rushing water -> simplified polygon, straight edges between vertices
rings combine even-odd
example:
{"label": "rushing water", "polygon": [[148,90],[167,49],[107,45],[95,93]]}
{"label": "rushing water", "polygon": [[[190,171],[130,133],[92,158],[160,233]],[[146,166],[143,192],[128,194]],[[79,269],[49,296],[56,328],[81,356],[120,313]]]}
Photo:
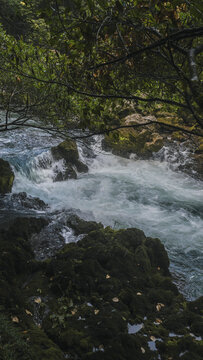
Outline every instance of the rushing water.
{"label": "rushing water", "polygon": [[[87,147],[79,145],[81,159],[89,165],[89,172],[85,174],[79,174],[77,180],[71,180],[60,182],[53,182],[54,171],[58,168],[63,169],[63,161],[54,162],[49,151],[50,147],[57,144],[61,140],[36,130],[23,130],[16,132],[11,132],[0,136],[0,157],[9,160],[15,170],[15,180],[12,192],[16,193],[24,191],[30,195],[38,197],[50,205],[50,213],[56,210],[65,211],[70,208],[80,210],[80,214],[87,219],[94,219],[101,222],[106,226],[110,225],[114,228],[137,227],[143,230],[147,236],[159,237],[167,249],[171,262],[171,270],[177,283],[188,299],[192,299],[202,294],[203,287],[202,282],[202,270],[203,256],[202,252],[203,228],[203,192],[202,183],[180,172],[175,171],[167,161],[160,161],[160,157],[154,160],[145,160],[124,159],[102,151],[99,137]],[[183,162],[188,154],[182,154]],[[166,148],[162,154],[163,159],[163,153],[169,154]],[[175,162],[173,156],[173,168]]]}

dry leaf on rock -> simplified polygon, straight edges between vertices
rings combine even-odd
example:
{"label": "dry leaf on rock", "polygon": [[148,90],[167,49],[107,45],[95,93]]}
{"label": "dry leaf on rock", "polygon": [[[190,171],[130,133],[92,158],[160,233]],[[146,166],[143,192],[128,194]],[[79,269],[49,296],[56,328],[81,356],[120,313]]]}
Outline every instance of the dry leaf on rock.
{"label": "dry leaf on rock", "polygon": [[161,303],[157,303],[156,308],[157,311],[160,311],[162,307],[166,306],[165,305]]}
{"label": "dry leaf on rock", "polygon": [[155,320],[155,323],[160,324],[162,323],[162,320],[158,318]]}
{"label": "dry leaf on rock", "polygon": [[120,301],[119,300],[117,297],[115,297],[111,300],[116,303]]}
{"label": "dry leaf on rock", "polygon": [[18,323],[19,323],[19,318],[16,316],[15,316],[11,318],[13,322]]}
{"label": "dry leaf on rock", "polygon": [[34,302],[38,304],[40,304],[42,301],[40,297],[38,297],[34,299]]}
{"label": "dry leaf on rock", "polygon": [[153,336],[150,336],[150,340],[155,341],[157,339]]}
{"label": "dry leaf on rock", "polygon": [[25,311],[27,315],[33,316],[31,315],[33,315],[30,311],[26,309]]}

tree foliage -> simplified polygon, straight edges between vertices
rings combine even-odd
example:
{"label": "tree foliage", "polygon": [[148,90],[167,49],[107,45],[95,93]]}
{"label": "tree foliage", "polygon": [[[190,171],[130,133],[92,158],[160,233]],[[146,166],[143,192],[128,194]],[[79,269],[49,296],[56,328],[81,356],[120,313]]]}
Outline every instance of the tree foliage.
{"label": "tree foliage", "polygon": [[[1,49],[0,70],[1,108],[6,111],[6,119],[0,126],[0,131],[16,128],[22,125],[31,126],[28,120],[35,115],[40,121],[37,125],[64,134],[74,128],[87,129],[93,132],[110,131],[120,124],[120,115],[124,108],[143,109],[149,113],[158,107],[166,111],[181,115],[183,119],[179,127],[184,131],[202,135],[203,122],[202,115],[203,101],[202,78],[202,58],[203,46],[202,42],[203,30],[201,23],[203,8],[202,2],[197,0],[188,1],[174,0],[164,2],[159,0],[133,0],[129,1],[115,0],[108,1],[78,0],[36,0],[20,2],[16,0],[3,1],[1,5],[6,11],[1,12],[0,45]],[[18,32],[15,27],[23,21],[24,26]],[[17,114],[14,121],[9,118],[11,111]]]}

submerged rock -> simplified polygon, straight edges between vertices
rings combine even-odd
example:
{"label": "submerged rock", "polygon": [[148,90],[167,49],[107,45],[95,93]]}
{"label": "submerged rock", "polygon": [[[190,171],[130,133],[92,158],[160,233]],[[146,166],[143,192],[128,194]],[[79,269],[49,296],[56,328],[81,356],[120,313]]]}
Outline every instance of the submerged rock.
{"label": "submerged rock", "polygon": [[46,210],[48,206],[44,201],[36,197],[29,196],[25,193],[27,192],[22,192],[13,194],[12,193],[11,200],[14,202],[26,208],[31,209],[42,211]]}
{"label": "submerged rock", "polygon": [[11,192],[14,179],[14,174],[8,161],[6,161],[0,158],[0,194],[5,194]]}
{"label": "submerged rock", "polygon": [[60,181],[70,179],[75,179],[78,177],[74,168],[79,172],[87,172],[88,170],[88,166],[83,163],[79,160],[79,155],[76,142],[75,141],[71,139],[66,139],[68,140],[64,141],[57,146],[56,147],[52,147],[51,152],[54,159],[55,160],[59,160],[63,159],[65,163],[65,167],[64,172],[60,171],[56,174],[55,181]]}

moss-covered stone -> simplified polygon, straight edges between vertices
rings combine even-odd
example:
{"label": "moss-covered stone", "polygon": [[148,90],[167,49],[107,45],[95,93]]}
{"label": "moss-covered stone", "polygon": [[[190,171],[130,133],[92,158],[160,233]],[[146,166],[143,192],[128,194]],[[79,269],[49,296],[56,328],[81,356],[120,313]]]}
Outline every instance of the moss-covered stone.
{"label": "moss-covered stone", "polygon": [[129,158],[130,154],[136,154],[139,158],[147,159],[151,157],[153,153],[158,151],[162,148],[163,144],[163,138],[156,132],[146,129],[139,130],[135,130],[131,128],[127,129],[121,129],[116,132],[106,135],[103,141],[103,148],[108,151],[112,150],[113,154],[128,158]]}
{"label": "moss-covered stone", "polygon": [[103,226],[101,223],[97,223],[93,221],[86,221],[80,218],[76,215],[72,215],[67,219],[66,224],[73,229],[76,235],[82,234],[86,234],[90,232],[91,231],[97,230],[101,228],[103,228]]}
{"label": "moss-covered stone", "polygon": [[76,142],[75,141],[71,139],[67,139],[61,143],[57,146],[51,148],[52,155],[55,160],[59,160],[63,159],[65,163],[65,168],[63,172],[61,172],[61,171],[56,174],[55,181],[60,181],[65,180],[70,178],[74,179],[78,178],[75,170],[74,167],[76,168],[78,172],[87,172],[88,170],[88,166],[83,163],[79,160],[79,155]]}
{"label": "moss-covered stone", "polygon": [[14,174],[8,162],[0,158],[0,194],[5,194],[11,192],[14,179]]}
{"label": "moss-covered stone", "polygon": [[[76,217],[72,221],[72,226],[80,225],[78,232],[87,232],[86,236],[76,243],[68,244],[52,258],[39,264],[34,260],[32,251],[27,240],[30,233],[29,226],[23,233],[17,226],[15,233],[11,230],[3,233],[0,243],[2,247],[0,259],[1,269],[0,292],[4,294],[5,301],[0,302],[0,309],[19,319],[15,325],[22,330],[31,354],[29,359],[34,360],[40,359],[59,360],[65,356],[70,359],[78,359],[125,360],[134,359],[155,360],[162,359],[167,360],[171,357],[175,359],[201,359],[201,343],[202,329],[201,314],[203,310],[202,299],[190,303],[186,302],[173,283],[168,269],[169,263],[167,254],[159,239],[148,238],[139,229],[113,230],[94,223],[85,222]],[[34,326],[33,320],[41,327]],[[18,237],[23,235],[24,239]],[[6,244],[6,239],[10,245]]]}

